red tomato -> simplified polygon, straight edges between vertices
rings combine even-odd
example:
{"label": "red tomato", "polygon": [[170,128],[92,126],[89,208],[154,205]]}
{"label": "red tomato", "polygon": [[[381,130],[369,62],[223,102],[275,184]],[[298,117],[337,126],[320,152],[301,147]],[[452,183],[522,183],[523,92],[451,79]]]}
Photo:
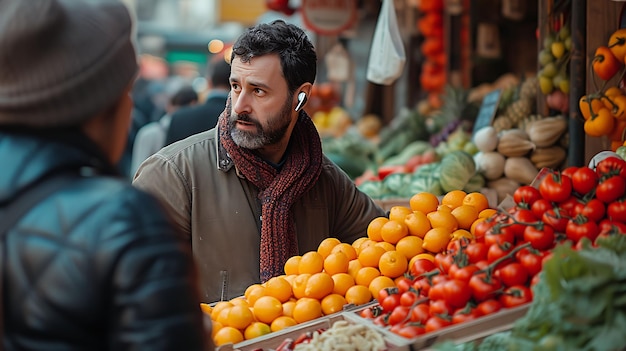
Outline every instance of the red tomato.
{"label": "red tomato", "polygon": [[536,200],[541,199],[541,195],[538,189],[533,186],[529,185],[522,185],[515,190],[513,194],[513,198],[516,204],[521,208],[530,208]]}
{"label": "red tomato", "polygon": [[[596,198],[590,200],[581,208],[576,208],[574,215],[581,214],[585,216],[590,220],[598,222],[604,218],[606,210],[606,206],[603,202]],[[626,212],[626,205],[625,210]]]}
{"label": "red tomato", "polygon": [[571,179],[567,176],[563,176],[560,172],[556,171],[552,171],[542,179],[539,186],[539,190],[543,198],[555,202],[560,202],[565,200],[571,196],[572,188],[572,183]]}
{"label": "red tomato", "polygon": [[516,240],[521,240],[525,229],[527,225],[537,222],[537,218],[531,210],[527,209],[517,208],[512,215],[512,218],[509,218],[508,224],[510,224],[509,228],[514,234]]}
{"label": "red tomato", "polygon": [[571,177],[572,181],[572,186],[574,190],[578,193],[583,196],[590,192],[590,191],[594,189],[598,182],[599,178],[597,174],[593,169],[586,167],[580,167],[575,171]]}
{"label": "red tomato", "polygon": [[622,223],[626,223],[626,199],[622,198],[617,201],[610,203],[607,208],[607,217],[612,221],[620,222]]}
{"label": "red tomato", "polygon": [[451,320],[445,319],[439,316],[432,316],[426,321],[425,325],[425,329],[426,333],[438,330],[452,324]]}
{"label": "red tomato", "polygon": [[473,320],[479,317],[479,313],[476,308],[460,308],[455,311],[454,312],[452,316],[452,324],[456,324],[465,322]]}
{"label": "red tomato", "polygon": [[435,264],[431,261],[427,259],[417,259],[410,268],[410,272],[413,277],[418,277],[423,274],[431,271],[435,269],[436,268]]}
{"label": "red tomato", "polygon": [[417,337],[425,333],[425,328],[421,326],[409,324],[397,324],[399,325],[392,326],[390,330],[391,331],[398,335],[408,339],[412,339]]}
{"label": "red tomato", "polygon": [[549,210],[553,208],[553,207],[552,203],[548,200],[543,198],[534,202],[532,206],[531,205],[531,210],[536,217],[537,218],[542,218],[543,214]]}
{"label": "red tomato", "polygon": [[429,303],[422,303],[412,308],[411,312],[411,316],[410,318],[411,322],[415,322],[423,324],[425,324],[427,320],[431,317],[430,312],[429,313],[430,309]]}
{"label": "red tomato", "polygon": [[429,304],[429,312],[431,316],[438,315],[447,315],[451,314],[454,309],[454,307],[450,305],[447,301],[442,299],[437,299],[439,300],[431,300]]}
{"label": "red tomato", "polygon": [[413,283],[413,288],[417,291],[419,295],[423,297],[427,297],[428,296],[431,285],[428,279],[424,277],[416,279]]}
{"label": "red tomato", "polygon": [[610,220],[609,218],[606,218],[601,221],[600,221],[599,225],[600,233],[603,234],[607,233],[608,234],[626,234],[626,223],[617,221]]}
{"label": "red tomato", "polygon": [[470,279],[469,286],[472,292],[472,295],[477,302],[481,302],[496,296],[497,292],[501,287],[501,282],[497,278],[493,277],[488,277],[486,273],[482,273],[475,275]]}
{"label": "red tomato", "polygon": [[626,178],[626,161],[618,157],[614,156],[610,156],[600,161],[596,166],[596,172],[601,179],[604,176],[613,176],[618,175],[622,177],[622,178]]}
{"label": "red tomato", "polygon": [[503,307],[509,308],[521,305],[532,301],[532,294],[531,289],[523,285],[517,285],[506,288],[503,293],[499,299]]}
{"label": "red tomato", "polygon": [[567,199],[558,203],[559,207],[565,210],[570,214],[577,212],[575,211],[580,211],[584,206],[580,200],[577,196],[572,195]]}
{"label": "red tomato", "polygon": [[454,308],[464,307],[471,298],[471,292],[468,286],[468,282],[456,279],[452,279],[447,281],[443,284],[443,298],[448,304]]}
{"label": "red tomato", "polygon": [[516,262],[512,262],[502,267],[497,270],[499,274],[499,278],[504,285],[508,287],[516,285],[525,285],[528,280],[528,273],[525,269],[521,263]]}
{"label": "red tomato", "polygon": [[388,313],[392,311],[398,306],[400,305],[400,300],[401,296],[398,294],[390,294],[382,299],[380,302],[380,306],[382,307],[384,313]]}
{"label": "red tomato", "polygon": [[435,257],[434,262],[436,267],[443,273],[446,274],[449,270],[450,266],[454,263],[454,256],[452,255],[441,252],[440,252],[435,255]]}
{"label": "red tomato", "polygon": [[[505,256],[514,248],[512,244],[501,245],[495,244],[489,247],[487,256],[487,260],[490,265],[497,260]],[[500,263],[499,262],[499,266],[511,261],[513,259],[506,259]]]}
{"label": "red tomato", "polygon": [[402,276],[400,277],[395,279],[395,284],[398,289],[398,292],[401,294],[408,291],[412,288],[413,280],[410,278],[406,276]]}
{"label": "red tomato", "polygon": [[400,305],[408,307],[412,307],[419,298],[418,294],[416,292],[412,291],[406,291],[401,294],[400,301]]}
{"label": "red tomato", "polygon": [[579,215],[574,218],[570,219],[567,225],[565,233],[568,239],[573,241],[574,243],[578,243],[578,241],[584,237],[588,238],[593,242],[599,234],[599,228],[596,222],[590,221],[584,215]]}
{"label": "red tomato", "polygon": [[554,245],[556,236],[555,235],[553,227],[541,223],[536,226],[526,226],[524,233],[524,241],[529,243],[534,249],[541,250],[546,250],[550,248]]}
{"label": "red tomato", "polygon": [[556,205],[556,207],[552,207],[544,212],[541,218],[544,223],[552,227],[555,231],[560,232],[564,232],[568,221],[569,221],[569,211]]}
{"label": "red tomato", "polygon": [[516,253],[516,258],[521,265],[523,266],[530,276],[533,276],[540,272],[542,268],[543,257],[544,255],[535,250],[529,250],[528,248],[524,248]]}
{"label": "red tomato", "polygon": [[402,323],[408,321],[410,317],[410,310],[412,310],[408,307],[399,305],[400,306],[396,306],[390,314],[388,320],[389,325],[394,325]]}
{"label": "red tomato", "polygon": [[502,304],[496,299],[489,299],[479,303],[476,308],[476,309],[481,316],[488,315],[494,313],[498,311],[502,308]]}
{"label": "red tomato", "polygon": [[609,178],[601,180],[596,189],[596,198],[605,203],[608,204],[615,201],[623,196],[626,189],[626,178],[619,176],[610,176]]}
{"label": "red tomato", "polygon": [[492,246],[495,244],[500,245],[504,245],[505,242],[511,245],[515,245],[515,234],[513,230],[510,226],[501,226],[497,225],[492,228],[485,233],[484,241],[487,246]]}
{"label": "red tomato", "polygon": [[495,219],[491,217],[487,219],[482,221],[477,224],[476,225],[474,231],[474,237],[477,242],[481,242],[484,241],[484,237],[489,230],[497,223]]}
{"label": "red tomato", "polygon": [[467,255],[469,263],[476,263],[482,260],[486,260],[487,256],[488,246],[483,242],[475,242],[468,245],[465,250],[465,254]]}
{"label": "red tomato", "polygon": [[480,269],[475,265],[470,264],[464,267],[460,268],[455,264],[450,267],[449,275],[451,278],[463,281],[467,283],[475,272]]}
{"label": "red tomato", "polygon": [[579,167],[575,166],[570,166],[561,171],[561,174],[564,175],[568,176],[568,177],[572,178],[574,173],[578,170]]}

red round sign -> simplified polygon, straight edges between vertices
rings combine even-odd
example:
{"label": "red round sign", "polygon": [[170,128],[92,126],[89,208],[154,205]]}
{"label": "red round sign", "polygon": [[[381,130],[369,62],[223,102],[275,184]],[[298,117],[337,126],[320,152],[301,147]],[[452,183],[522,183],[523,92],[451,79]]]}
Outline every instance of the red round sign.
{"label": "red round sign", "polygon": [[318,34],[327,35],[333,35],[338,34],[343,31],[350,28],[354,23],[356,19],[356,13],[357,9],[355,0],[302,0],[301,7],[301,11],[304,24],[310,29]]}

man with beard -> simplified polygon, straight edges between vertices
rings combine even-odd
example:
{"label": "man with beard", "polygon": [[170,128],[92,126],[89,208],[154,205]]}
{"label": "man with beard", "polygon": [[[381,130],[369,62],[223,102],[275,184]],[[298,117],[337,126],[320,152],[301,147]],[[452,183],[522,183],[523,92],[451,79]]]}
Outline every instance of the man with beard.
{"label": "man with beard", "polygon": [[317,59],[314,48],[303,30],[280,19],[269,24],[260,24],[247,30],[234,44],[231,60],[230,91],[228,100],[215,128],[166,147],[145,161],[140,167],[134,179],[134,185],[151,192],[161,198],[174,215],[174,220],[191,244],[199,268],[202,299],[207,303],[243,295],[248,286],[282,274],[286,259],[316,249],[324,238],[334,237],[348,244],[365,235],[370,221],[385,212],[359,190],[344,172],[323,155],[320,138],[310,118],[302,108],[315,80]]}

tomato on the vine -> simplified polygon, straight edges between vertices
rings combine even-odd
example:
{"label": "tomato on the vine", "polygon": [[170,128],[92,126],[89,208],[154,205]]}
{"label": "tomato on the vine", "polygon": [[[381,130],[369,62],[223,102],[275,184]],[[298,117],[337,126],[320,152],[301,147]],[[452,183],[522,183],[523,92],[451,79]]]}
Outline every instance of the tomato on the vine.
{"label": "tomato on the vine", "polygon": [[531,277],[539,273],[542,269],[543,260],[544,254],[536,250],[524,248],[517,252],[516,253],[516,258],[518,262],[522,265]]}
{"label": "tomato on the vine", "polygon": [[486,232],[484,239],[484,243],[488,246],[493,246],[494,244],[501,245],[508,243],[512,246],[515,242],[515,234],[513,230],[510,226],[497,225],[492,228]]}
{"label": "tomato on the vine", "polygon": [[471,298],[471,292],[468,286],[468,282],[462,280],[456,279],[452,279],[447,281],[443,285],[443,298],[448,304],[454,308],[464,307]]}
{"label": "tomato on the vine", "polygon": [[488,247],[484,242],[475,242],[468,245],[465,250],[465,254],[467,255],[469,263],[475,264],[480,261],[487,259],[487,255]]}
{"label": "tomato on the vine", "polygon": [[594,198],[586,202],[582,208],[576,208],[574,215],[581,214],[585,216],[590,220],[598,222],[605,217],[606,209],[605,203],[596,198]]}
{"label": "tomato on the vine", "polygon": [[524,237],[524,241],[529,243],[534,249],[541,250],[546,250],[550,248],[554,245],[555,241],[555,233],[553,227],[550,226],[543,223],[539,223],[538,225],[532,226],[527,226],[525,229],[523,237]]}
{"label": "tomato on the vine", "polygon": [[565,175],[571,178],[572,178],[574,173],[578,170],[579,167],[575,166],[569,166],[562,170],[560,174]]}
{"label": "tomato on the vine", "polygon": [[623,198],[611,203],[607,206],[607,216],[610,220],[623,223],[626,223],[626,199]]}
{"label": "tomato on the vine", "polygon": [[502,283],[507,287],[517,285],[523,285],[527,283],[528,277],[528,273],[521,263],[516,262],[512,262],[505,265],[498,269],[497,270],[498,276]]}
{"label": "tomato on the vine", "polygon": [[443,318],[443,317],[435,315],[431,317],[426,321],[425,326],[425,330],[427,333],[430,332],[435,331],[448,326],[452,324],[451,320]]}
{"label": "tomato on the vine", "polygon": [[435,255],[435,257],[434,262],[436,267],[443,273],[446,275],[450,267],[454,262],[454,256],[452,255],[441,252],[440,252]]}
{"label": "tomato on the vine", "polygon": [[614,176],[616,175],[626,179],[626,161],[618,157],[614,156],[610,156],[603,159],[596,164],[596,173],[600,178],[610,176]]}
{"label": "tomato on the vine", "polygon": [[532,206],[531,205],[531,210],[536,217],[537,218],[542,218],[543,214],[553,208],[553,207],[552,203],[548,200],[543,198],[534,202]]}
{"label": "tomato on the vine", "polygon": [[429,303],[422,303],[412,308],[410,318],[411,322],[415,322],[423,324],[431,317],[429,309],[430,311]]}
{"label": "tomato on the vine", "polygon": [[511,286],[505,289],[503,293],[500,295],[499,299],[503,307],[509,308],[521,305],[532,301],[532,293],[529,287],[522,285],[514,285],[516,286]]}
{"label": "tomato on the vine", "polygon": [[615,201],[623,196],[626,190],[626,178],[619,176],[610,176],[609,178],[603,179],[600,181],[596,188],[596,198],[605,203],[608,204]]}
{"label": "tomato on the vine", "polygon": [[398,306],[400,305],[400,300],[401,296],[398,294],[391,294],[381,299],[383,300],[378,302],[382,308],[384,313],[388,313],[392,311]]}
{"label": "tomato on the vine", "polygon": [[509,228],[513,231],[517,240],[521,240],[524,235],[525,228],[531,224],[536,223],[538,218],[535,215],[530,209],[517,209],[513,215],[513,218],[508,219],[511,224]]}
{"label": "tomato on the vine", "polygon": [[395,284],[398,289],[398,292],[401,294],[408,291],[412,288],[413,280],[405,275],[394,279]]}
{"label": "tomato on the vine", "polygon": [[408,307],[412,307],[419,298],[418,294],[416,292],[408,290],[410,291],[408,291],[403,292],[400,296],[400,305]]}
{"label": "tomato on the vine", "polygon": [[535,201],[542,198],[540,193],[538,189],[533,186],[529,185],[522,185],[515,190],[513,194],[513,198],[518,207],[523,208],[530,208]]}
{"label": "tomato on the vine", "polygon": [[484,241],[484,237],[489,230],[494,226],[496,225],[497,221],[493,218],[487,218],[487,219],[480,221],[474,228],[474,232],[472,233],[475,237],[475,241],[480,242]]}
{"label": "tomato on the vine", "polygon": [[571,196],[572,188],[572,183],[571,179],[567,176],[563,176],[560,172],[556,171],[552,171],[543,178],[540,183],[539,188],[542,197],[550,201],[556,202],[560,202],[565,200]]}
{"label": "tomato on the vine", "polygon": [[410,324],[411,323],[404,323],[402,324],[398,324],[391,327],[390,331],[398,335],[408,339],[412,339],[417,337],[425,333],[425,329],[423,326]]}
{"label": "tomato on the vine", "polygon": [[438,299],[436,300],[430,300],[429,305],[429,312],[431,316],[436,315],[447,315],[451,314],[454,309],[454,307],[449,304],[446,300],[442,299]]}
{"label": "tomato on the vine", "polygon": [[416,279],[413,283],[413,288],[417,291],[419,295],[423,297],[427,297],[429,293],[431,286],[431,284],[427,278],[424,277]]}
{"label": "tomato on the vine", "polygon": [[579,214],[574,218],[570,219],[567,225],[565,233],[568,239],[573,241],[574,243],[578,243],[578,241],[584,237],[588,238],[593,242],[599,234],[599,228],[596,222],[588,220],[585,216]]}
{"label": "tomato on the vine", "polygon": [[[496,244],[489,246],[487,256],[487,263],[491,264],[510,253],[513,248],[513,244],[507,243],[502,245]],[[506,259],[498,265],[502,265],[512,260],[512,258]]]}
{"label": "tomato on the vine", "polygon": [[611,220],[610,218],[605,218],[598,224],[599,226],[600,233],[622,234],[626,233],[626,223],[618,221]]}
{"label": "tomato on the vine", "polygon": [[558,232],[564,232],[567,224],[569,220],[569,211],[565,209],[557,206],[551,208],[544,212],[541,218],[543,223],[548,225]]}
{"label": "tomato on the vine", "polygon": [[410,274],[415,277],[419,277],[421,275],[425,273],[427,273],[435,269],[436,267],[433,261],[424,258],[420,258],[420,259],[415,260],[413,264],[410,268]]}
{"label": "tomato on the vine", "polygon": [[475,275],[470,279],[469,286],[472,292],[472,295],[477,302],[481,302],[491,298],[495,297],[498,291],[501,287],[501,282],[495,277],[489,276],[485,273],[482,273]]}
{"label": "tomato on the vine", "polygon": [[473,274],[480,269],[475,265],[469,264],[463,267],[459,267],[457,264],[453,264],[450,268],[449,273],[448,273],[451,278],[463,281],[467,283],[473,275]]}
{"label": "tomato on the vine", "polygon": [[581,195],[585,195],[595,188],[598,182],[599,178],[596,172],[592,169],[588,167],[580,167],[575,171],[571,177],[572,181],[572,186],[575,191]]}
{"label": "tomato on the vine", "polygon": [[410,319],[410,308],[406,306],[397,305],[391,312],[387,321],[390,325],[394,325],[405,322]]}
{"label": "tomato on the vine", "polygon": [[502,304],[496,299],[488,299],[486,300],[481,302],[477,305],[476,309],[478,313],[482,316],[488,315],[494,313],[498,311],[502,308]]}
{"label": "tomato on the vine", "polygon": [[465,308],[460,308],[455,311],[454,312],[452,316],[452,324],[455,324],[467,322],[475,319],[479,317],[480,317],[480,315],[476,308],[472,308],[464,307]]}

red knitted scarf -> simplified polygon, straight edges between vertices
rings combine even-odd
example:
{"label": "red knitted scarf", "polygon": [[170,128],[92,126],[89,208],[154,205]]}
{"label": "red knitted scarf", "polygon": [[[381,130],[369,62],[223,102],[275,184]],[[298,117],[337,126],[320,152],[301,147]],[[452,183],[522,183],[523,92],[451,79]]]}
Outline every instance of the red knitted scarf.
{"label": "red knitted scarf", "polygon": [[251,150],[237,146],[232,139],[228,122],[231,111],[230,97],[218,122],[220,142],[228,153],[238,170],[259,189],[258,197],[262,205],[262,222],[260,244],[260,278],[263,283],[272,277],[284,274],[284,265],[288,258],[299,254],[293,214],[290,207],[316,183],[322,168],[322,150],[321,141],[316,129],[309,116],[302,110],[299,115],[291,137],[284,164],[278,171]]}

